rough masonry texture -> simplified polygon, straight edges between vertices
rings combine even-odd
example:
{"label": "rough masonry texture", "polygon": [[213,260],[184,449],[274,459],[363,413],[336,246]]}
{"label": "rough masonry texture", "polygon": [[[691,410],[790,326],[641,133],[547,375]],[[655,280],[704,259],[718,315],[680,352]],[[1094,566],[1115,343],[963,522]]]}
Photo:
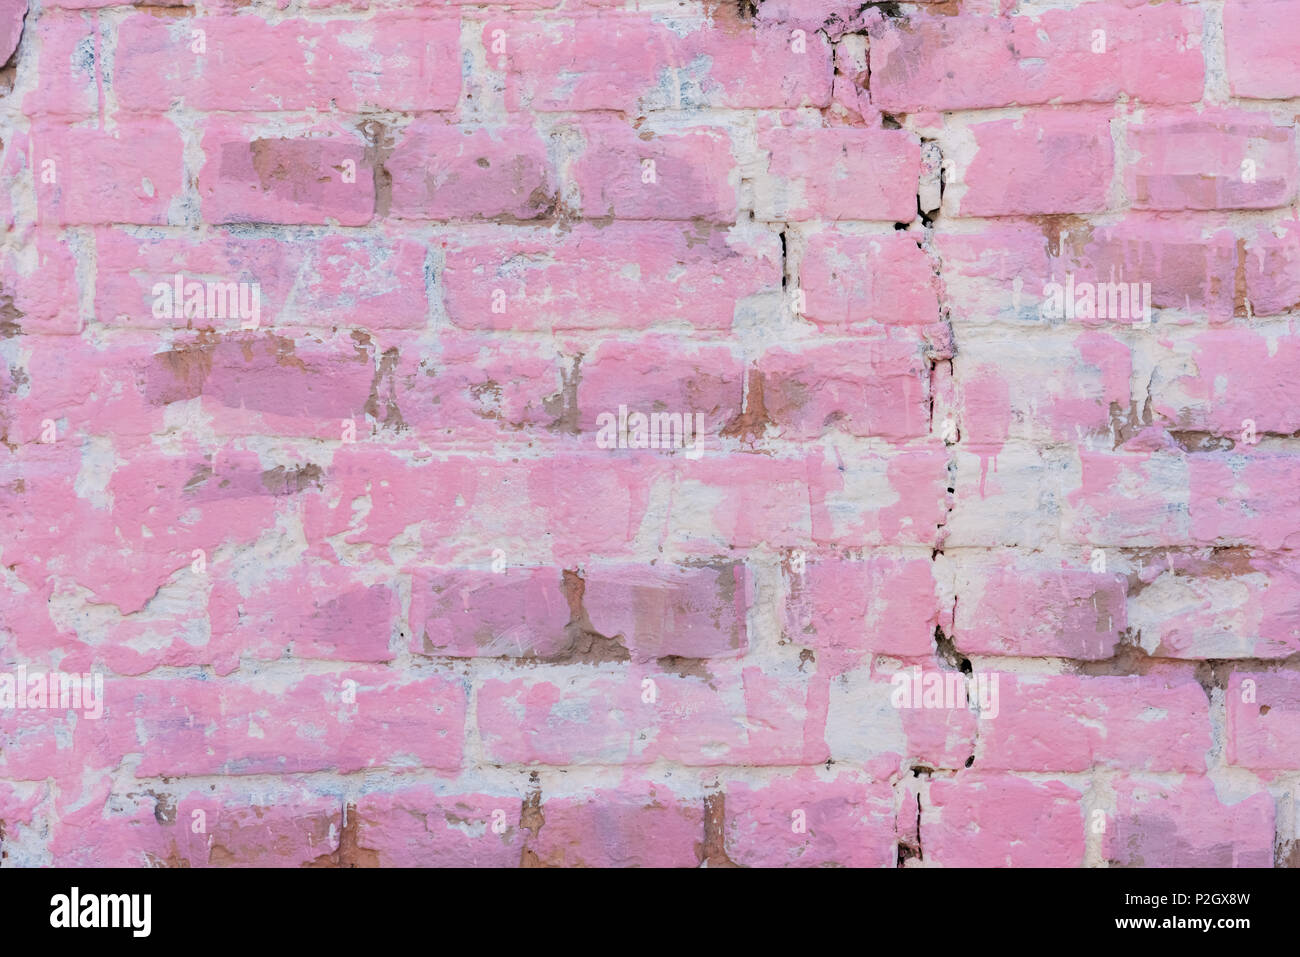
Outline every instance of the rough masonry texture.
{"label": "rough masonry texture", "polygon": [[[1297,219],[1300,0],[860,3],[855,0],[323,0],[133,4],[104,0],[4,0],[0,10],[0,747],[0,864],[175,866],[1287,866],[1299,862],[1300,728],[1300,223]],[[52,672],[86,682],[81,703],[41,683]]]}

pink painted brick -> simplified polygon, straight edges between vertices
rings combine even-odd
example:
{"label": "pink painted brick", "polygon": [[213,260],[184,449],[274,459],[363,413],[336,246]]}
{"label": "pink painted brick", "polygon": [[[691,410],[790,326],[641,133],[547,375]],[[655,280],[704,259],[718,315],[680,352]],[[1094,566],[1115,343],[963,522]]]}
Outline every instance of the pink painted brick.
{"label": "pink painted brick", "polygon": [[[704,20],[680,22],[671,27],[644,14],[612,12],[575,17],[571,20],[489,20],[482,29],[489,66],[505,72],[506,100],[510,110],[558,111],[678,109],[704,107],[737,108],[823,107],[829,104],[832,75],[830,46],[824,37],[810,33],[800,54],[786,29],[734,29]],[[505,53],[492,53],[494,39],[505,43]]]}
{"label": "pink painted brick", "polygon": [[[1202,98],[1206,65],[1200,48],[1203,14],[1198,7],[1171,5],[1129,7],[1096,1],[1065,10],[1045,10],[1037,15],[993,16],[963,13],[953,16],[919,13],[900,19],[877,18],[870,27],[871,97],[880,109],[896,112],[939,111],[1052,103],[1109,103],[1124,95],[1150,103],[1192,103]],[[1093,52],[1098,29],[1104,31],[1104,52]]]}
{"label": "pink painted brick", "polygon": [[807,560],[802,572],[787,565],[785,572],[788,594],[784,611],[783,638],[796,645],[833,656],[850,655],[859,658],[868,653],[922,658],[932,650],[934,631],[938,625],[950,630],[950,614],[941,607],[933,574],[933,563],[926,559],[875,555],[865,561]]}
{"label": "pink painted brick", "polygon": [[1135,209],[1265,209],[1288,205],[1296,199],[1297,157],[1294,127],[1276,125],[1265,116],[1241,111],[1209,111],[1150,115],[1142,123],[1129,126],[1129,145],[1139,156],[1126,170],[1126,186]]}
{"label": "pink painted brick", "polygon": [[893,791],[886,782],[873,782],[859,773],[844,771],[833,776],[812,770],[802,770],[760,786],[736,782],[725,785],[725,846],[729,859],[742,866],[753,867],[894,867],[896,859]]}
{"label": "pink painted brick", "polygon": [[519,828],[522,801],[519,797],[477,793],[441,793],[426,785],[363,794],[349,813],[356,816],[357,840],[360,858],[369,865],[383,867],[519,867],[526,833]]}
{"label": "pink painted brick", "polygon": [[916,200],[920,163],[920,147],[915,137],[906,131],[853,128],[819,128],[775,127],[759,130],[758,147],[769,154],[768,179],[759,186],[755,213],[759,218],[777,220],[871,220],[910,222],[916,217]]}
{"label": "pink painted brick", "polygon": [[[999,332],[974,336],[956,367],[955,381],[957,392],[954,411],[962,445],[984,454],[996,453],[1009,438],[1024,439],[1040,443],[1078,441],[1082,435],[1110,436],[1116,408],[1127,410],[1130,405],[1132,358],[1129,345],[1115,336],[1099,332],[1044,334],[1032,337]],[[1051,376],[1042,375],[1043,369],[1051,369]]]}
{"label": "pink painted brick", "polygon": [[528,852],[535,856],[535,867],[696,867],[701,859],[698,850],[704,835],[704,814],[702,801],[689,801],[679,798],[663,785],[628,780],[616,789],[594,789],[576,794],[545,798],[540,809],[544,822],[529,841]]}
{"label": "pink painted brick", "polygon": [[1203,549],[1193,552],[1166,553],[1164,563],[1147,565],[1129,603],[1129,626],[1140,633],[1142,648],[1154,656],[1185,659],[1286,658],[1300,651],[1300,617],[1290,597],[1300,585],[1300,568],[1288,553],[1273,554],[1255,550],[1236,550],[1226,553]]}
{"label": "pink painted brick", "polygon": [[[934,545],[938,540],[938,529],[948,515],[948,492],[947,454],[938,448],[909,446],[905,451],[861,456],[851,461],[831,457],[808,470],[812,513],[812,540],[848,547],[888,545]],[[851,503],[861,503],[867,495],[877,506],[865,511]]]}
{"label": "pink painted brick", "polygon": [[76,274],[76,261],[69,235],[55,229],[36,228],[22,248],[0,251],[0,302],[10,306],[1,322],[24,332],[69,335],[80,334],[83,324],[79,308],[79,289]]}
{"label": "pink painted brick", "polygon": [[234,120],[214,119],[208,124],[201,139],[205,160],[197,181],[204,221],[215,224],[238,223],[325,224],[334,221],[343,226],[366,225],[375,213],[373,169],[360,134],[330,123],[301,128],[286,136],[252,124]]}
{"label": "pink painted brick", "polygon": [[932,780],[927,801],[923,798],[921,831],[924,862],[949,867],[1081,867],[1084,853],[1084,820],[1080,792],[1059,781],[1031,781],[1007,775],[963,774],[954,779]]}
{"label": "pink painted brick", "polygon": [[23,849],[33,845],[38,841],[44,844],[44,836],[38,833],[43,824],[37,810],[44,796],[44,786],[18,785],[0,784],[0,820],[5,820],[5,835],[0,840],[0,861],[11,867],[20,865],[19,856]]}
{"label": "pink painted brick", "polygon": [[1205,778],[1186,778],[1180,784],[1125,776],[1116,783],[1116,807],[1114,820],[1105,833],[1104,852],[1110,866],[1153,868],[1174,867],[1188,868],[1273,867],[1274,819],[1273,799],[1266,793],[1256,793],[1241,800],[1216,793],[1215,783]]}
{"label": "pink painted brick", "polygon": [[938,322],[939,312],[937,285],[930,259],[912,236],[895,232],[861,235],[836,229],[817,232],[807,238],[799,273],[799,286],[806,298],[806,317],[824,331],[856,331],[868,325],[920,325]]}
{"label": "pink painted brick", "polygon": [[1233,671],[1223,694],[1227,716],[1225,755],[1229,764],[1260,771],[1275,770],[1292,770],[1300,768],[1300,676],[1290,672]]}
{"label": "pink painted brick", "polygon": [[702,329],[727,330],[750,297],[765,292],[779,292],[781,284],[781,250],[776,235],[701,225],[668,223],[614,223],[602,229],[584,224],[558,235],[546,230],[520,230],[507,233],[469,233],[449,247],[441,284],[450,321],[463,328],[497,330],[643,329],[655,323],[681,323]]}
{"label": "pink painted brick", "polygon": [[1241,0],[1225,7],[1223,32],[1226,48],[1226,61],[1229,89],[1234,97],[1266,99],[1290,99],[1300,94],[1300,70],[1293,53],[1300,40],[1300,21],[1297,16],[1300,5],[1293,0]]}
{"label": "pink painted brick", "polygon": [[[391,450],[363,446],[360,442],[337,449],[323,494],[304,497],[304,527],[310,547],[323,547],[328,538],[341,534],[348,545],[373,547],[372,561],[388,554],[392,539],[415,524],[423,562],[491,566],[492,542],[527,543],[540,560],[569,568],[596,555],[615,557],[625,554],[645,511],[644,488],[660,465],[652,458],[623,459],[604,449],[510,462],[497,460],[494,454],[460,455],[434,463],[426,451],[413,462]],[[353,511],[352,500],[362,495],[371,497],[371,508],[362,515]],[[524,501],[537,503],[535,508],[521,508]]]}
{"label": "pink painted brick", "polygon": [[1249,451],[1249,444],[1241,440],[1245,420],[1254,422],[1257,433],[1290,434],[1300,430],[1300,387],[1288,372],[1300,358],[1300,345],[1288,338],[1267,337],[1247,329],[1223,329],[1199,333],[1178,344],[1175,356],[1184,361],[1175,367],[1183,374],[1163,376],[1151,389],[1152,412],[1172,430],[1206,432],[1231,438],[1240,450]]}
{"label": "pink painted brick", "polygon": [[[1188,541],[1195,520],[1189,487],[1189,468],[1197,466],[1181,455],[1172,453],[1138,454],[1079,451],[1081,470],[1078,486],[1067,491],[1064,526],[1068,538],[1092,545],[1157,546],[1179,544]],[[1148,491],[1153,488],[1160,488],[1161,495],[1153,496]]]}
{"label": "pink painted brick", "polygon": [[669,566],[595,565],[587,570],[583,603],[592,624],[602,635],[618,636],[636,659],[675,657],[691,658],[738,657],[748,651],[747,611],[754,598],[752,576],[744,564],[724,561],[702,566]]}
{"label": "pink painted brick", "polygon": [[[229,647],[234,654],[274,661],[283,657],[368,662],[391,661],[396,655],[389,645],[399,613],[397,594],[384,584],[367,585],[357,581],[354,571],[336,566],[295,569],[284,576],[266,572],[250,588],[224,579],[215,582],[208,603],[214,645]],[[286,494],[293,494],[296,484],[310,481],[309,473],[271,473],[263,481],[281,486]]]}
{"label": "pink painted brick", "polygon": [[[195,548],[203,550],[210,559],[223,545],[250,545],[288,505],[272,496],[264,484],[260,465],[253,454],[232,455],[215,476],[205,459],[197,454],[167,454],[147,443],[132,445],[120,438],[116,450],[116,467],[104,482],[105,501],[90,501],[59,482],[49,482],[39,518],[33,517],[28,528],[30,546],[56,558],[58,568],[94,595],[98,603],[115,606],[124,615],[141,611],[168,580],[189,574]],[[138,652],[126,643],[105,648],[104,654],[127,671]],[[52,547],[79,525],[81,546],[71,551]],[[81,443],[66,438],[62,441],[75,451]],[[38,468],[32,474],[33,483],[41,473]]]}
{"label": "pink painted brick", "polygon": [[[585,675],[577,679],[540,671],[515,679],[488,678],[477,692],[478,727],[488,759],[494,763],[644,766],[663,759],[694,766],[821,764],[829,755],[809,703],[808,678],[799,674],[765,675],[759,668],[714,661],[706,665],[711,678],[684,677],[665,671],[639,669],[619,676]],[[654,682],[654,702],[650,702],[646,678]]]}
{"label": "pink painted brick", "polygon": [[125,223],[132,224],[168,224],[173,203],[181,198],[183,170],[182,141],[178,129],[166,118],[152,117],[118,123],[111,132],[87,126],[64,127],[45,120],[32,125],[28,157],[34,176],[38,221],[52,225]]}
{"label": "pink painted brick", "polygon": [[435,120],[418,120],[401,135],[384,167],[392,176],[392,215],[396,218],[446,220],[503,219],[527,220],[551,215],[556,201],[556,189],[544,142],[531,127],[472,127],[451,125]]}
{"label": "pink painted brick", "polygon": [[974,123],[970,129],[979,148],[960,176],[966,188],[958,202],[961,216],[1031,215],[1099,212],[1109,207],[1108,194],[1114,160],[1108,114],[1097,112],[1062,112],[1033,110],[1016,119],[1001,119]]}
{"label": "pink painted brick", "polygon": [[342,773],[369,768],[459,768],[462,756],[466,693],[460,681],[441,678],[405,679],[385,668],[356,668],[327,675],[319,674],[285,682],[266,679],[138,679],[117,681],[104,720],[113,747],[123,754],[144,752],[136,776],[280,774],[330,769]]}
{"label": "pink painted brick", "polygon": [[[372,19],[327,21],[291,19],[272,24],[257,15],[166,18],[143,13],[130,15],[120,24],[113,85],[123,109],[162,113],[179,102],[192,109],[215,111],[336,109],[350,113],[376,109],[397,111],[448,110],[455,106],[460,96],[459,23],[455,18],[434,18],[381,14]],[[203,30],[204,52],[193,52],[195,30]]]}
{"label": "pink painted brick", "polygon": [[1167,676],[1154,672],[1144,676],[1110,677],[999,675],[999,714],[982,723],[975,765],[985,770],[1051,771],[1085,771],[1097,766],[1120,769],[1204,773],[1211,744],[1208,701],[1200,685],[1191,676]]}
{"label": "pink painted brick", "polygon": [[580,196],[579,209],[584,218],[697,220],[727,223],[736,221],[738,175],[729,137],[724,128],[695,127],[682,131],[657,133],[637,129],[625,122],[600,120],[582,123],[580,130],[586,147],[571,169]]}
{"label": "pink painted brick", "polygon": [[[1076,283],[1150,283],[1152,309],[1177,309],[1214,321],[1224,321],[1245,310],[1236,302],[1239,272],[1238,239],[1217,219],[1131,213],[1113,225],[1102,226],[1084,222],[1032,225],[1000,221],[970,233],[939,233],[933,241],[941,259],[946,294],[956,323],[981,318],[1042,322],[1046,288],[1052,281],[1064,287],[1072,275]],[[1282,275],[1258,262],[1261,288],[1286,285]],[[1087,326],[1115,325],[1115,320],[1079,317],[1068,321]],[[1277,244],[1271,235],[1260,238],[1261,247]],[[1247,267],[1255,277],[1255,262]]]}
{"label": "pink painted brick", "polygon": [[561,569],[503,567],[500,572],[470,570],[441,572],[421,569],[413,573],[411,611],[412,630],[410,648],[413,653],[441,657],[548,657],[562,652],[569,643],[565,631],[572,614],[562,584]]}
{"label": "pink painted brick", "polygon": [[96,315],[101,323],[141,328],[207,328],[222,333],[241,326],[240,318],[228,320],[206,314],[196,317],[173,308],[173,318],[155,315],[155,284],[162,283],[174,288],[176,274],[182,274],[184,283],[257,283],[260,326],[317,326],[352,325],[368,328],[422,328],[427,324],[429,307],[424,278],[426,248],[415,240],[392,233],[281,237],[267,235],[255,237],[219,230],[199,238],[127,233],[117,229],[100,229],[95,233],[95,254],[99,270],[95,293]]}
{"label": "pink painted brick", "polygon": [[381,372],[382,407],[376,417],[397,419],[422,439],[465,446],[528,441],[539,436],[555,438],[569,410],[563,390],[576,358],[560,354],[556,341],[503,341],[487,335],[450,330],[432,341],[422,335],[385,339],[379,360]]}
{"label": "pink painted brick", "polygon": [[22,110],[29,115],[45,115],[65,117],[91,117],[100,109],[100,98],[102,41],[97,35],[94,21],[74,12],[50,10],[32,24],[31,32],[40,42],[40,69],[35,87],[22,98]]}
{"label": "pink painted brick", "polygon": [[1220,452],[1188,456],[1191,532],[1197,542],[1216,545],[1245,544],[1273,548],[1291,548],[1300,540],[1300,463],[1292,454],[1260,453],[1245,457]]}
{"label": "pink painted brick", "polygon": [[266,333],[237,332],[229,335],[179,340],[168,350],[158,352],[139,364],[146,401],[156,407],[197,399],[213,416],[217,431],[239,434],[269,430],[341,439],[343,420],[354,420],[358,437],[366,434],[364,417],[375,371],[371,357],[357,349],[355,340],[341,336],[322,345],[305,338],[300,342]]}
{"label": "pink painted brick", "polygon": [[24,20],[28,10],[27,0],[6,0],[0,19],[0,64],[6,63],[14,53],[19,43],[23,30]]}
{"label": "pink painted brick", "polygon": [[770,423],[783,438],[804,442],[830,432],[842,431],[855,436],[871,436],[897,441],[929,434],[928,373],[922,354],[922,342],[905,339],[859,339],[837,344],[817,344],[796,350],[772,349],[761,355],[756,366],[762,379],[763,399]]}
{"label": "pink painted brick", "polygon": [[707,500],[713,506],[701,515],[673,515],[671,525],[663,530],[665,540],[688,548],[692,553],[713,555],[728,548],[751,548],[765,542],[774,547],[789,547],[806,543],[811,533],[811,512],[809,506],[808,467],[802,459],[780,459],[744,454],[731,454],[714,458],[674,461],[674,471],[665,487],[677,487],[683,490],[708,490]]}
{"label": "pink painted brick", "polygon": [[1269,228],[1260,227],[1242,244],[1240,269],[1245,281],[1245,296],[1237,310],[1238,316],[1247,313],[1262,316],[1280,315],[1295,309],[1300,303],[1300,269],[1296,266],[1300,258],[1300,228],[1292,217]]}
{"label": "pink painted brick", "polygon": [[104,806],[92,805],[59,818],[49,844],[56,867],[301,867],[337,849],[341,818],[341,801],[282,784],[266,794],[244,793],[225,786],[215,795],[208,791],[182,789],[180,793],[135,792]]}
{"label": "pink painted brick", "polygon": [[1095,573],[1085,567],[1051,569],[1008,553],[991,553],[988,557],[960,564],[956,586],[958,597],[954,639],[957,648],[966,654],[1069,658],[1077,660],[1101,660],[1111,657],[1127,625],[1126,606],[1127,582],[1118,574]]}
{"label": "pink painted brick", "polygon": [[740,358],[729,347],[686,344],[672,336],[647,336],[636,340],[604,342],[590,355],[583,355],[577,387],[578,426],[591,437],[599,431],[600,415],[619,415],[620,406],[626,406],[629,415],[638,412],[647,416],[681,415],[684,423],[666,419],[651,420],[653,435],[661,441],[681,435],[685,428],[697,429],[692,438],[706,444],[740,412],[743,398],[743,375]]}

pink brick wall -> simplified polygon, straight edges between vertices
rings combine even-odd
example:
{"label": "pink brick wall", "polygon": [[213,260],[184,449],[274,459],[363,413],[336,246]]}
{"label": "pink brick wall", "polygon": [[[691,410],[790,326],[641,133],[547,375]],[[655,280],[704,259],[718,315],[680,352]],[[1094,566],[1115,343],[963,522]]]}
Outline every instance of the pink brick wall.
{"label": "pink brick wall", "polygon": [[[975,0],[866,5],[845,0],[271,0],[137,5],[110,0],[0,2],[0,864],[224,866],[1289,866],[1300,858],[1300,381],[1296,107],[1300,92],[1300,0],[1098,0],[1045,7]],[[82,700],[50,700],[52,672],[86,682]]]}

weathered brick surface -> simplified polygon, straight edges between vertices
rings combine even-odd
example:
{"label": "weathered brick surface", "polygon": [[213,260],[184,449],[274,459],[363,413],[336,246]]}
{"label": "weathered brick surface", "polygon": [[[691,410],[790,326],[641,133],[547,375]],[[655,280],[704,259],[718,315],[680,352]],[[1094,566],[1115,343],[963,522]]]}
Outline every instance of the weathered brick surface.
{"label": "weathered brick surface", "polygon": [[[960,0],[867,4],[843,0],[349,0],[151,5],[116,0],[0,3],[0,865],[68,866],[1263,867],[1293,863],[1300,774],[1300,421],[1297,0],[1096,0],[1033,7]],[[66,697],[25,679],[56,670],[81,677]]]}

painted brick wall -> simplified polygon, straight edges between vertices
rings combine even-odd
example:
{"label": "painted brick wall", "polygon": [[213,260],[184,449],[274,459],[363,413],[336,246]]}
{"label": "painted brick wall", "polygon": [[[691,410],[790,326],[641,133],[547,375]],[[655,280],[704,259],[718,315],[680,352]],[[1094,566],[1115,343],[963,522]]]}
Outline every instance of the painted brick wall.
{"label": "painted brick wall", "polygon": [[852,0],[423,0],[298,0],[131,5],[108,0],[0,2],[0,543],[0,864],[21,865],[1286,866],[1294,862],[1300,770],[1300,350],[1293,328],[1300,287],[1296,122],[1300,91],[1300,0],[862,3]]}

